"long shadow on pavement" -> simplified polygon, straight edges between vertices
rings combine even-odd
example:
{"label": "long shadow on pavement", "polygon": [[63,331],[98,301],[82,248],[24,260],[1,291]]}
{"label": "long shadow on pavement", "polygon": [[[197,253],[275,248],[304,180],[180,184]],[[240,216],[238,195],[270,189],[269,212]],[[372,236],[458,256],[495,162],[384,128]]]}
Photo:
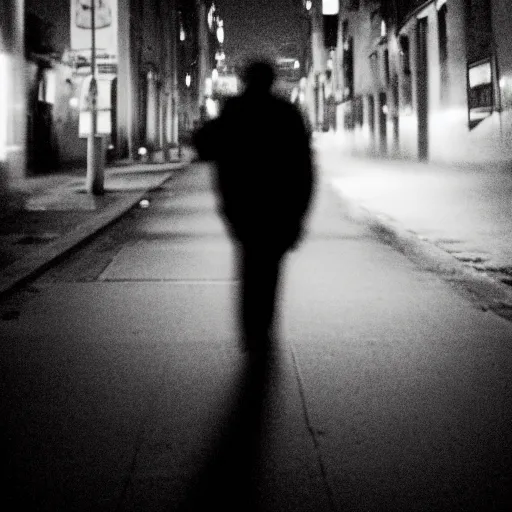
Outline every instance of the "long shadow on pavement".
{"label": "long shadow on pavement", "polygon": [[262,433],[264,414],[270,387],[270,362],[276,357],[271,353],[249,354],[246,368],[235,401],[235,405],[226,421],[219,440],[212,447],[205,467],[198,473],[188,489],[185,499],[178,512],[194,512],[215,510],[255,512],[259,510],[259,495],[257,485],[257,476],[261,451]]}

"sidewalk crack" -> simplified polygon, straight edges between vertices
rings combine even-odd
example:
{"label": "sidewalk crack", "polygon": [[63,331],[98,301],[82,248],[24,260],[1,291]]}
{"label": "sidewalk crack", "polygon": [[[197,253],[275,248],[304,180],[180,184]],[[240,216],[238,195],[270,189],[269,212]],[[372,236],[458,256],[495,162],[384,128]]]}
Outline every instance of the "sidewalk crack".
{"label": "sidewalk crack", "polygon": [[299,393],[301,398],[303,414],[307,430],[308,430],[312,440],[318,464],[331,510],[333,512],[337,512],[337,508],[335,504],[334,493],[328,479],[326,467],[322,457],[319,439],[317,433],[313,425],[310,414],[308,410],[304,382],[300,370],[296,353],[292,343],[289,343],[292,357],[294,370],[298,384]]}

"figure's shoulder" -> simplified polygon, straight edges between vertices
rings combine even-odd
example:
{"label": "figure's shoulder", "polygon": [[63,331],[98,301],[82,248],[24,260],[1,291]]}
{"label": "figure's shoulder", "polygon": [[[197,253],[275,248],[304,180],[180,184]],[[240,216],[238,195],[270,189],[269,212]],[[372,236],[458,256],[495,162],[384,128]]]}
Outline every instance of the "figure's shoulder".
{"label": "figure's shoulder", "polygon": [[275,110],[279,113],[282,118],[295,126],[299,129],[307,129],[304,115],[300,108],[293,104],[289,101],[280,97],[276,97],[276,106]]}
{"label": "figure's shoulder", "polygon": [[300,115],[298,108],[288,100],[279,96],[274,96],[273,99],[275,107],[281,112],[290,116],[296,117],[296,116]]}
{"label": "figure's shoulder", "polygon": [[233,96],[224,100],[224,102],[222,110],[224,112],[229,112],[236,111],[239,107],[241,103],[242,99],[240,96]]}

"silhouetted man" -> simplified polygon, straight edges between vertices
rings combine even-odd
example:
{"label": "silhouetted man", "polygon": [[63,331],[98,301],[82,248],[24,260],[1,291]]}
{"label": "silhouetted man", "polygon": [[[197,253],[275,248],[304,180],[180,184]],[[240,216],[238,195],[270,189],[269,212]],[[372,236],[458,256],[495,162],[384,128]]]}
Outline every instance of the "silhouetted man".
{"label": "silhouetted man", "polygon": [[253,61],[245,67],[242,77],[246,89],[241,95],[227,100],[218,118],[207,123],[193,136],[199,158],[214,161],[217,167],[216,182],[220,210],[230,233],[240,246],[240,269],[242,285],[241,321],[248,349],[267,349],[272,335],[281,264],[284,254],[299,242],[305,215],[311,200],[313,185],[313,171],[309,132],[299,111],[290,103],[271,93],[275,75],[273,66],[265,61]]}

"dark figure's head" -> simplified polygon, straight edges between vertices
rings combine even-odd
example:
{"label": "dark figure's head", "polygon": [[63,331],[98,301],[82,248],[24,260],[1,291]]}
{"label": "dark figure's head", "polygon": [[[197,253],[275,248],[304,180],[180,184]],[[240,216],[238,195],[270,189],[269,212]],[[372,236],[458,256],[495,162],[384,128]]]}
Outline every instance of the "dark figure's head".
{"label": "dark figure's head", "polygon": [[246,64],[242,72],[242,78],[247,92],[256,93],[267,93],[270,91],[275,80],[275,73],[273,65],[268,60],[252,60]]}

